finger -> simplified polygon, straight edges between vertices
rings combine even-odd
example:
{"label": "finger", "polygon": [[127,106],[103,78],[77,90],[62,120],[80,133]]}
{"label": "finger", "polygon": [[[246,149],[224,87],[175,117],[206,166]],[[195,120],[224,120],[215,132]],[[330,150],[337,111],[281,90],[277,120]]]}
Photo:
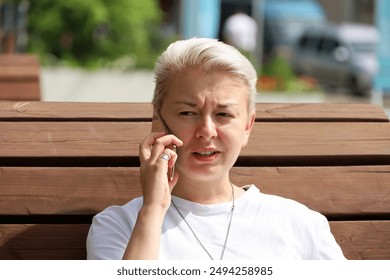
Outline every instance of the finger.
{"label": "finger", "polygon": [[170,159],[170,156],[168,154],[164,153],[162,153],[159,158],[160,159],[161,159],[167,162],[168,163]]}
{"label": "finger", "polygon": [[172,150],[168,148],[165,148],[163,152],[160,155],[157,160],[160,161],[161,161],[169,167],[172,167],[176,161],[177,157],[177,154]]}
{"label": "finger", "polygon": [[167,174],[168,178],[168,181],[172,181],[172,175],[174,175],[174,166],[177,159],[177,154],[173,151],[167,148],[166,148],[163,153],[159,156],[156,163],[161,166],[162,169],[163,167],[163,172]]}
{"label": "finger", "polygon": [[[174,168],[175,163],[178,157],[176,153],[168,148],[164,150],[164,152],[160,155],[159,159],[162,165],[165,165],[168,181],[169,186],[171,191],[172,190],[178,179],[178,173],[173,171],[172,168]],[[171,172],[172,172],[173,172],[173,178]]]}
{"label": "finger", "polygon": [[155,132],[157,133],[152,133],[146,137],[144,139],[140,144],[139,147],[139,153],[141,162],[142,162],[150,158],[151,154],[151,150],[153,149],[153,145],[157,139],[158,139],[165,135],[165,132]]}
{"label": "finger", "polygon": [[[176,146],[180,146],[184,143],[174,135],[166,135],[157,139],[156,140],[153,145],[153,149],[151,151],[150,160],[154,162],[155,161],[156,161],[163,152],[168,147],[170,151],[172,151],[175,155],[176,153],[169,147],[173,144]],[[169,155],[174,155],[170,153],[169,153]]]}
{"label": "finger", "polygon": [[[156,162],[164,151],[167,149],[165,143],[166,142],[162,140],[163,136],[155,141],[151,150],[150,158],[151,162]],[[168,153],[167,153],[168,155],[170,154]]]}

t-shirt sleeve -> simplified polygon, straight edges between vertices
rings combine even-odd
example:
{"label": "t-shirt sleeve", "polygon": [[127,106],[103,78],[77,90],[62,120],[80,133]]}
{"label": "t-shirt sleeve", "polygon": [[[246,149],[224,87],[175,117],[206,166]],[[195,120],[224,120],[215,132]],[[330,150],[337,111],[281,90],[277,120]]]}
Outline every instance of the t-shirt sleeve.
{"label": "t-shirt sleeve", "polygon": [[319,260],[344,260],[346,259],[340,247],[336,241],[330,229],[328,220],[324,216],[320,214],[320,217],[318,230],[317,247],[318,245],[317,258]]}
{"label": "t-shirt sleeve", "polygon": [[86,244],[87,250],[87,259],[92,260],[121,260],[127,246],[132,230],[130,223],[123,210],[118,206],[113,206],[98,214],[94,217],[89,231]]}

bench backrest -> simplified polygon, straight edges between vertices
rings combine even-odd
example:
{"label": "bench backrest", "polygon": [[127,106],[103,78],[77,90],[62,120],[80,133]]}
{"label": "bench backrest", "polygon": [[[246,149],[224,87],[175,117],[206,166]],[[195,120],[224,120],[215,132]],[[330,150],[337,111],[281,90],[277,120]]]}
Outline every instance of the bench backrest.
{"label": "bench backrest", "polygon": [[[85,259],[85,241],[92,216],[111,204],[123,204],[140,194],[138,144],[151,131],[152,109],[149,104],[135,103],[80,103],[0,102],[0,259]],[[332,230],[347,257],[351,259],[390,259],[390,122],[380,107],[361,104],[257,104],[257,120],[248,146],[244,149],[231,173],[231,180],[238,185],[254,183],[264,192],[276,194],[295,199],[326,215],[330,221]]]}
{"label": "bench backrest", "polygon": [[0,55],[0,100],[7,100],[20,101],[24,100],[31,101],[36,101],[40,100],[40,65],[37,56],[33,55],[10,54],[4,55]]}

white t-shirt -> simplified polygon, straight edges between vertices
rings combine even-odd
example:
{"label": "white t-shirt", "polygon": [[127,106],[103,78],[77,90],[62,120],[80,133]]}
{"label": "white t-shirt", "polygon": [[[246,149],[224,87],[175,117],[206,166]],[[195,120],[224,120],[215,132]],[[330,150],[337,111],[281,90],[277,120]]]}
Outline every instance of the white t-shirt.
{"label": "white t-shirt", "polygon": [[[257,259],[280,260],[309,259],[313,260],[326,259],[346,259],[330,231],[329,224],[324,216],[295,201],[277,196],[263,194],[252,184],[244,194],[235,200],[235,208],[223,260],[234,259],[244,260]],[[125,250],[136,221],[139,210],[142,205],[142,197],[133,200],[122,206],[111,206],[95,216],[92,223],[87,240],[87,259],[122,259]],[[172,199],[193,229],[199,239],[214,259],[219,259],[224,245],[231,210],[232,202],[228,202],[211,205],[203,205],[195,203],[173,196]],[[198,242],[175,208],[172,204],[166,213],[161,232],[160,259],[166,259],[209,260],[210,258]]]}

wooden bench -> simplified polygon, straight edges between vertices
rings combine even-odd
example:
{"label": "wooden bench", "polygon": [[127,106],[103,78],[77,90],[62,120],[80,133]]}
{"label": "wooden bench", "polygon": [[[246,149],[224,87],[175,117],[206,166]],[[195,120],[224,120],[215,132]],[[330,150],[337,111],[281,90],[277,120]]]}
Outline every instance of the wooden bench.
{"label": "wooden bench", "polygon": [[33,55],[7,54],[8,55],[0,55],[0,100],[21,101],[40,101],[40,65],[37,56]]}
{"label": "wooden bench", "polygon": [[[123,204],[140,194],[139,176],[138,144],[151,130],[152,110],[150,104],[124,103],[55,103],[33,102],[0,102],[0,259],[82,259],[86,257],[85,242],[91,219],[95,214],[112,204]],[[358,104],[257,104],[257,121],[248,146],[243,151],[231,173],[233,182],[239,185],[254,183],[264,192],[276,194],[295,199],[326,215],[330,221],[332,231],[348,259],[390,259],[390,120],[379,106]]]}

